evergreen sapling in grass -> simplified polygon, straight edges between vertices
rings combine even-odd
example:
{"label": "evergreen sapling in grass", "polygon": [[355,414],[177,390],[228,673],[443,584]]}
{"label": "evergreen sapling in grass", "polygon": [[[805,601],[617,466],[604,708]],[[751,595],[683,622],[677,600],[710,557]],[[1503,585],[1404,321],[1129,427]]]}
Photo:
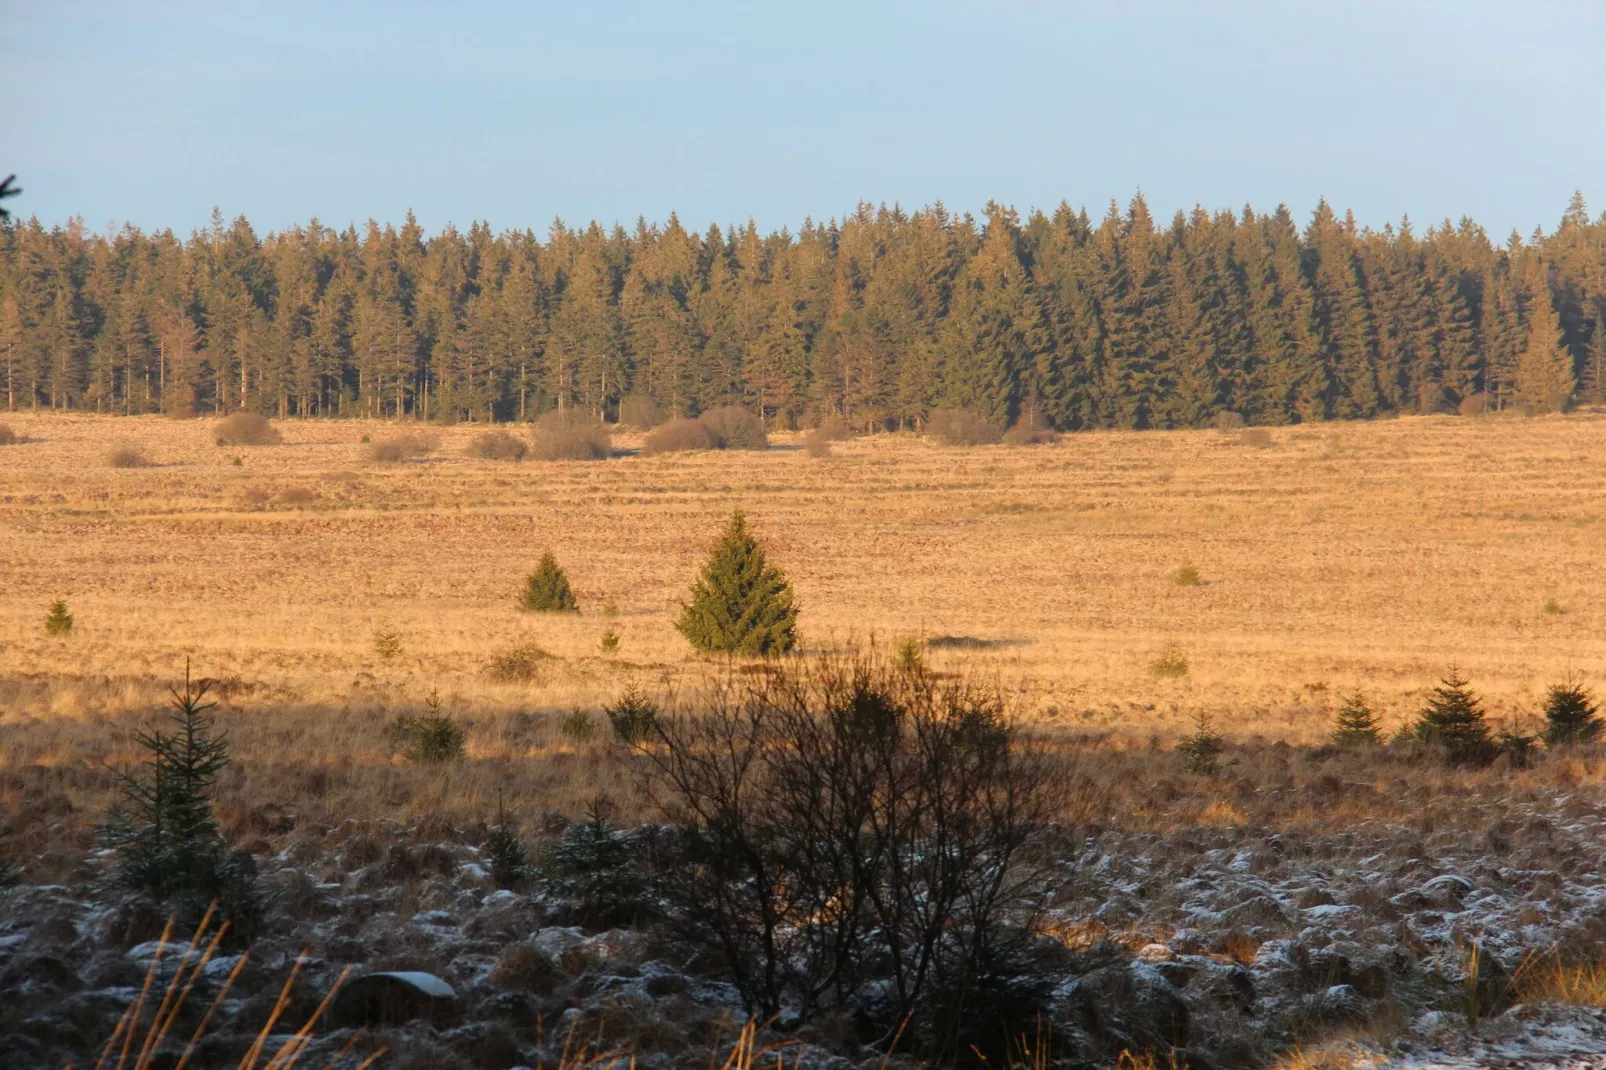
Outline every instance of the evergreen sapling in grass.
{"label": "evergreen sapling in grass", "polygon": [[54,637],[63,637],[71,634],[74,626],[74,618],[69,610],[67,602],[63,599],[58,599],[53,602],[45,619],[44,628],[47,635]]}
{"label": "evergreen sapling in grass", "polygon": [[1495,747],[1490,735],[1481,704],[1457,668],[1452,667],[1423,708],[1414,726],[1414,733],[1419,740],[1443,748],[1446,759],[1455,764],[1478,764],[1491,760]]}
{"label": "evergreen sapling in grass", "polygon": [[536,570],[527,579],[525,588],[518,607],[527,612],[568,613],[579,614],[579,608],[566,575],[550,550],[544,553]]}
{"label": "evergreen sapling in grass", "polygon": [[1346,698],[1336,717],[1332,741],[1337,746],[1350,747],[1381,743],[1380,723],[1377,716],[1367,703],[1362,692],[1357,689]]}
{"label": "evergreen sapling in grass", "polygon": [[1214,730],[1212,717],[1202,709],[1196,716],[1194,732],[1182,740],[1178,748],[1183,760],[1184,768],[1190,772],[1213,776],[1219,769],[1219,758],[1225,744],[1222,736]]}
{"label": "evergreen sapling in grass", "polygon": [[1544,711],[1546,722],[1544,740],[1548,746],[1554,746],[1592,742],[1600,735],[1602,724],[1592,695],[1577,678],[1570,677],[1560,684],[1552,685],[1548,690]]}
{"label": "evergreen sapling in grass", "polygon": [[486,843],[485,852],[490,865],[492,879],[498,889],[518,889],[534,876],[534,868],[529,854],[517,830],[509,821],[499,791],[498,798],[498,821],[490,830]]}
{"label": "evergreen sapling in grass", "polygon": [[791,584],[780,570],[767,564],[764,551],[750,533],[743,512],[736,511],[691,590],[691,601],[683,606],[676,628],[700,651],[766,656],[788,653],[796,644],[797,609]]}

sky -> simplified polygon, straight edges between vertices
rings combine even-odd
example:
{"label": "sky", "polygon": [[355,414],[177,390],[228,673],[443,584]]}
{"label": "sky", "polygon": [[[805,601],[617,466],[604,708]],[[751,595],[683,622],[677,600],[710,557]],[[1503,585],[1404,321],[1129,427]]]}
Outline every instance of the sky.
{"label": "sky", "polygon": [[690,227],[755,220],[764,231],[845,215],[860,201],[979,212],[992,199],[1026,211],[1066,201],[1095,215],[1141,191],[1162,219],[1178,209],[1288,206],[1303,221],[1322,196],[1366,225],[1472,216],[1496,238],[1555,226],[1575,188],[1606,209],[1606,0],[1220,0],[952,0],[783,3],[477,2],[90,3],[71,0],[0,0],[0,176],[15,171],[24,192],[7,207],[55,226],[77,215],[96,232],[124,224],[185,232],[205,225],[215,205],[265,231],[299,223],[400,222],[410,208],[427,230],[485,219],[495,230],[666,219],[673,211]]}

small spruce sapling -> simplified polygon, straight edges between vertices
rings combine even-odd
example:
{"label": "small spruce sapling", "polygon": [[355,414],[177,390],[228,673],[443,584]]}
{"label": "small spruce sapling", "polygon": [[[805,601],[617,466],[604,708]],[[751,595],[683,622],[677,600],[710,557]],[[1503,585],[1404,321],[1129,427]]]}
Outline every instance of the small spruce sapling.
{"label": "small spruce sapling", "polygon": [[615,703],[603,706],[603,711],[609,722],[616,740],[627,747],[635,747],[645,744],[654,734],[657,724],[658,709],[639,687],[632,683]]}
{"label": "small spruce sapling", "polygon": [[464,756],[466,732],[443,711],[443,702],[433,689],[425,699],[426,712],[418,715],[404,714],[396,723],[394,731],[400,751],[407,760],[416,764],[434,764],[456,760]]}
{"label": "small spruce sapling", "polygon": [[767,563],[765,553],[749,531],[744,513],[736,510],[691,590],[691,602],[684,604],[675,628],[700,651],[766,656],[788,653],[796,644],[797,609],[791,584],[782,572]]}
{"label": "small spruce sapling", "polygon": [[563,919],[580,924],[609,927],[633,924],[655,912],[651,894],[652,886],[644,874],[639,850],[634,840],[616,830],[609,819],[611,807],[600,797],[589,805],[586,818],[570,825],[562,838],[548,850],[542,861],[539,889],[552,909]]}
{"label": "small spruce sapling", "polygon": [[499,791],[497,823],[489,830],[485,850],[490,865],[492,880],[499,889],[519,889],[535,875],[532,860],[516,828],[509,820]]}
{"label": "small spruce sapling", "polygon": [[1212,775],[1219,771],[1219,758],[1225,745],[1223,737],[1213,729],[1213,718],[1208,712],[1201,710],[1196,715],[1194,732],[1183,738],[1178,748],[1183,760],[1184,768],[1193,773]]}
{"label": "small spruce sapling", "polygon": [[1544,710],[1546,721],[1544,740],[1548,746],[1555,746],[1593,742],[1601,733],[1602,725],[1593,696],[1578,679],[1571,676],[1561,683],[1553,685],[1548,689]]}
{"label": "small spruce sapling", "polygon": [[1480,764],[1492,759],[1495,747],[1490,735],[1481,703],[1457,668],[1452,666],[1421,711],[1413,727],[1415,736],[1422,741],[1443,748],[1446,759],[1455,764]]}
{"label": "small spruce sapling", "polygon": [[1367,702],[1362,692],[1358,689],[1346,697],[1336,717],[1332,741],[1336,746],[1349,747],[1381,743],[1380,720]]}
{"label": "small spruce sapling", "polygon": [[554,554],[549,550],[543,554],[536,571],[529,575],[518,608],[527,612],[578,614],[579,608],[566,574],[558,564]]}
{"label": "small spruce sapling", "polygon": [[65,599],[57,599],[52,604],[45,619],[44,628],[47,635],[54,637],[64,637],[72,633],[74,626],[74,618],[69,609]]}
{"label": "small spruce sapling", "polygon": [[617,652],[620,644],[620,636],[616,629],[608,628],[603,633],[599,641],[599,645],[602,652],[607,655],[611,655]]}

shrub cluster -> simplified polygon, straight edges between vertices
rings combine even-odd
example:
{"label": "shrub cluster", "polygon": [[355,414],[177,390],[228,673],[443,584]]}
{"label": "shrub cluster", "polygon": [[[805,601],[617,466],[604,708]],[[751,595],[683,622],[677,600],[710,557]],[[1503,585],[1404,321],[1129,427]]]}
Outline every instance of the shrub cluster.
{"label": "shrub cluster", "polygon": [[368,453],[371,460],[378,463],[402,463],[426,456],[434,452],[439,446],[439,439],[431,433],[417,431],[397,434],[369,444]]}
{"label": "shrub cluster", "polygon": [[[653,869],[676,923],[716,948],[749,1013],[765,1019],[785,1009],[801,1018],[836,1010],[875,1024],[885,1046],[903,1025],[904,1043],[940,1062],[975,1045],[986,1051],[1030,1028],[1047,987],[1026,958],[1043,896],[1054,879],[1053,853],[1032,848],[1063,800],[1061,782],[1047,754],[1024,743],[998,694],[864,659],[734,679],[690,712],[657,713],[634,753],[670,827],[666,855]],[[959,1011],[986,1005],[986,1021]]]}
{"label": "shrub cluster", "polygon": [[999,443],[1004,435],[1003,429],[966,409],[958,408],[940,408],[931,412],[926,422],[926,433],[952,446],[969,446]]}
{"label": "shrub cluster", "polygon": [[216,423],[214,427],[215,438],[218,446],[255,446],[274,445],[282,442],[282,436],[266,417],[250,412],[237,412]]}
{"label": "shrub cluster", "polygon": [[1054,430],[1042,422],[1040,416],[1033,411],[1022,416],[1003,436],[1003,441],[1007,444],[1021,446],[1051,444],[1057,441],[1059,436]]}
{"label": "shrub cluster", "polygon": [[525,643],[494,653],[487,662],[486,675],[496,682],[507,683],[527,683],[536,680],[540,675],[542,663],[550,660],[554,657],[532,643]]}
{"label": "shrub cluster", "polygon": [[6,424],[0,423],[0,446],[12,445],[19,444],[26,441],[25,436],[21,435],[13,430],[10,425]]}
{"label": "shrub cluster", "polygon": [[506,431],[498,430],[490,430],[477,435],[471,442],[467,450],[468,455],[483,459],[521,461],[529,451],[529,444],[519,437]]}
{"label": "shrub cluster", "polygon": [[708,432],[714,448],[722,450],[762,450],[768,447],[768,438],[762,421],[755,414],[743,407],[734,405],[711,409],[701,415],[700,421]]}
{"label": "shrub cluster", "polygon": [[127,469],[148,467],[151,463],[138,447],[130,444],[125,444],[114,448],[107,455],[107,462],[110,467],[120,469]]}
{"label": "shrub cluster", "polygon": [[643,445],[643,452],[648,455],[705,450],[714,448],[713,437],[701,421],[693,419],[675,419],[661,425],[646,436]]}
{"label": "shrub cluster", "polygon": [[603,460],[612,455],[610,434],[600,422],[576,410],[551,410],[538,420],[532,432],[531,456],[536,460],[549,461],[574,460]]}
{"label": "shrub cluster", "polygon": [[661,424],[665,418],[664,410],[652,396],[640,394],[632,394],[623,398],[619,404],[618,420],[620,424],[640,430],[648,430]]}

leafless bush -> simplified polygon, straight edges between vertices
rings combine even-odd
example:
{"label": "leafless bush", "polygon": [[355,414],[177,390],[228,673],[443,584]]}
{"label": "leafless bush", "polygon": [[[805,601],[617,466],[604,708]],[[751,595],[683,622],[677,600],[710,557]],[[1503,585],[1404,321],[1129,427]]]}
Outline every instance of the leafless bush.
{"label": "leafless bush", "polygon": [[933,411],[928,418],[926,432],[949,445],[968,446],[999,443],[1003,435],[1003,429],[966,409],[954,408],[944,408]]}
{"label": "leafless bush", "polygon": [[1230,410],[1220,410],[1215,415],[1213,422],[1214,427],[1220,431],[1229,432],[1242,430],[1245,425],[1244,419],[1238,412]]}
{"label": "leafless bush", "polygon": [[0,424],[0,446],[20,444],[26,441],[26,437],[17,433],[7,424]]}
{"label": "leafless bush", "polygon": [[526,683],[534,681],[540,675],[542,663],[551,660],[552,656],[532,643],[526,643],[493,653],[486,666],[486,675],[495,681],[505,683]]}
{"label": "leafless bush", "polygon": [[825,458],[831,456],[831,439],[823,429],[815,429],[808,432],[804,437],[804,447],[808,455],[812,458]]}
{"label": "leafless bush", "polygon": [[1488,394],[1479,392],[1471,394],[1462,399],[1457,409],[1459,415],[1465,417],[1473,417],[1481,415],[1487,410],[1489,403]]}
{"label": "leafless bush", "polygon": [[571,460],[604,460],[611,455],[611,440],[608,432],[600,423],[586,415],[572,410],[555,410],[542,415],[533,432],[531,455],[534,459],[546,461]]}
{"label": "leafless bush", "polygon": [[300,506],[317,500],[321,497],[318,492],[308,487],[302,486],[290,486],[281,491],[279,495],[279,500],[282,504]]}
{"label": "leafless bush", "polygon": [[750,411],[742,407],[733,405],[712,409],[702,414],[700,421],[707,430],[716,449],[761,450],[768,447],[768,438],[762,421]]}
{"label": "leafless bush", "polygon": [[646,436],[643,449],[647,455],[713,449],[714,445],[712,436],[704,424],[698,420],[686,419],[677,419],[664,424]]}
{"label": "leafless bush", "polygon": [[123,444],[110,451],[107,456],[107,462],[110,467],[124,469],[148,467],[152,464],[139,448],[130,444]]}
{"label": "leafless bush", "polygon": [[828,442],[837,441],[845,441],[855,436],[852,429],[841,416],[833,413],[821,421],[815,432]]}
{"label": "leafless bush", "polygon": [[248,487],[241,492],[241,499],[244,504],[258,506],[265,504],[270,500],[271,496],[268,491],[260,487]]}
{"label": "leafless bush", "polygon": [[1242,430],[1239,434],[1239,441],[1242,445],[1254,448],[1268,448],[1274,444],[1272,434],[1263,428],[1250,428]]}
{"label": "leafless bush", "polygon": [[529,451],[529,445],[521,438],[506,431],[498,430],[489,430],[476,436],[469,445],[467,452],[470,456],[490,460],[504,460],[521,461]]}
{"label": "leafless bush", "polygon": [[935,1049],[953,1042],[950,996],[1024,983],[1022,958],[1051,869],[1048,855],[1030,847],[1062,801],[1063,785],[1047,755],[1024,742],[997,692],[874,661],[841,659],[805,669],[732,677],[694,706],[653,717],[634,749],[650,790],[674,832],[674,858],[658,868],[662,885],[689,928],[717,947],[750,1012],[768,1017],[788,1005],[803,1014],[846,1005],[868,986],[886,996],[882,1025],[891,1035],[911,1013]]}
{"label": "leafless bush", "polygon": [[1041,421],[1035,412],[1024,416],[1013,425],[1003,436],[1003,440],[1006,444],[1021,446],[1054,443],[1058,438],[1058,434]]}
{"label": "leafless bush", "polygon": [[656,400],[650,396],[641,394],[631,394],[622,399],[619,408],[619,424],[646,431],[664,422],[665,413]]}
{"label": "leafless bush", "polygon": [[368,451],[370,459],[378,463],[402,463],[429,455],[438,448],[439,440],[435,435],[426,432],[414,431],[395,435],[370,444]]}
{"label": "leafless bush", "polygon": [[282,440],[280,432],[274,428],[269,420],[259,414],[247,412],[237,412],[218,422],[214,428],[217,443],[221,446],[255,446],[279,444]]}

